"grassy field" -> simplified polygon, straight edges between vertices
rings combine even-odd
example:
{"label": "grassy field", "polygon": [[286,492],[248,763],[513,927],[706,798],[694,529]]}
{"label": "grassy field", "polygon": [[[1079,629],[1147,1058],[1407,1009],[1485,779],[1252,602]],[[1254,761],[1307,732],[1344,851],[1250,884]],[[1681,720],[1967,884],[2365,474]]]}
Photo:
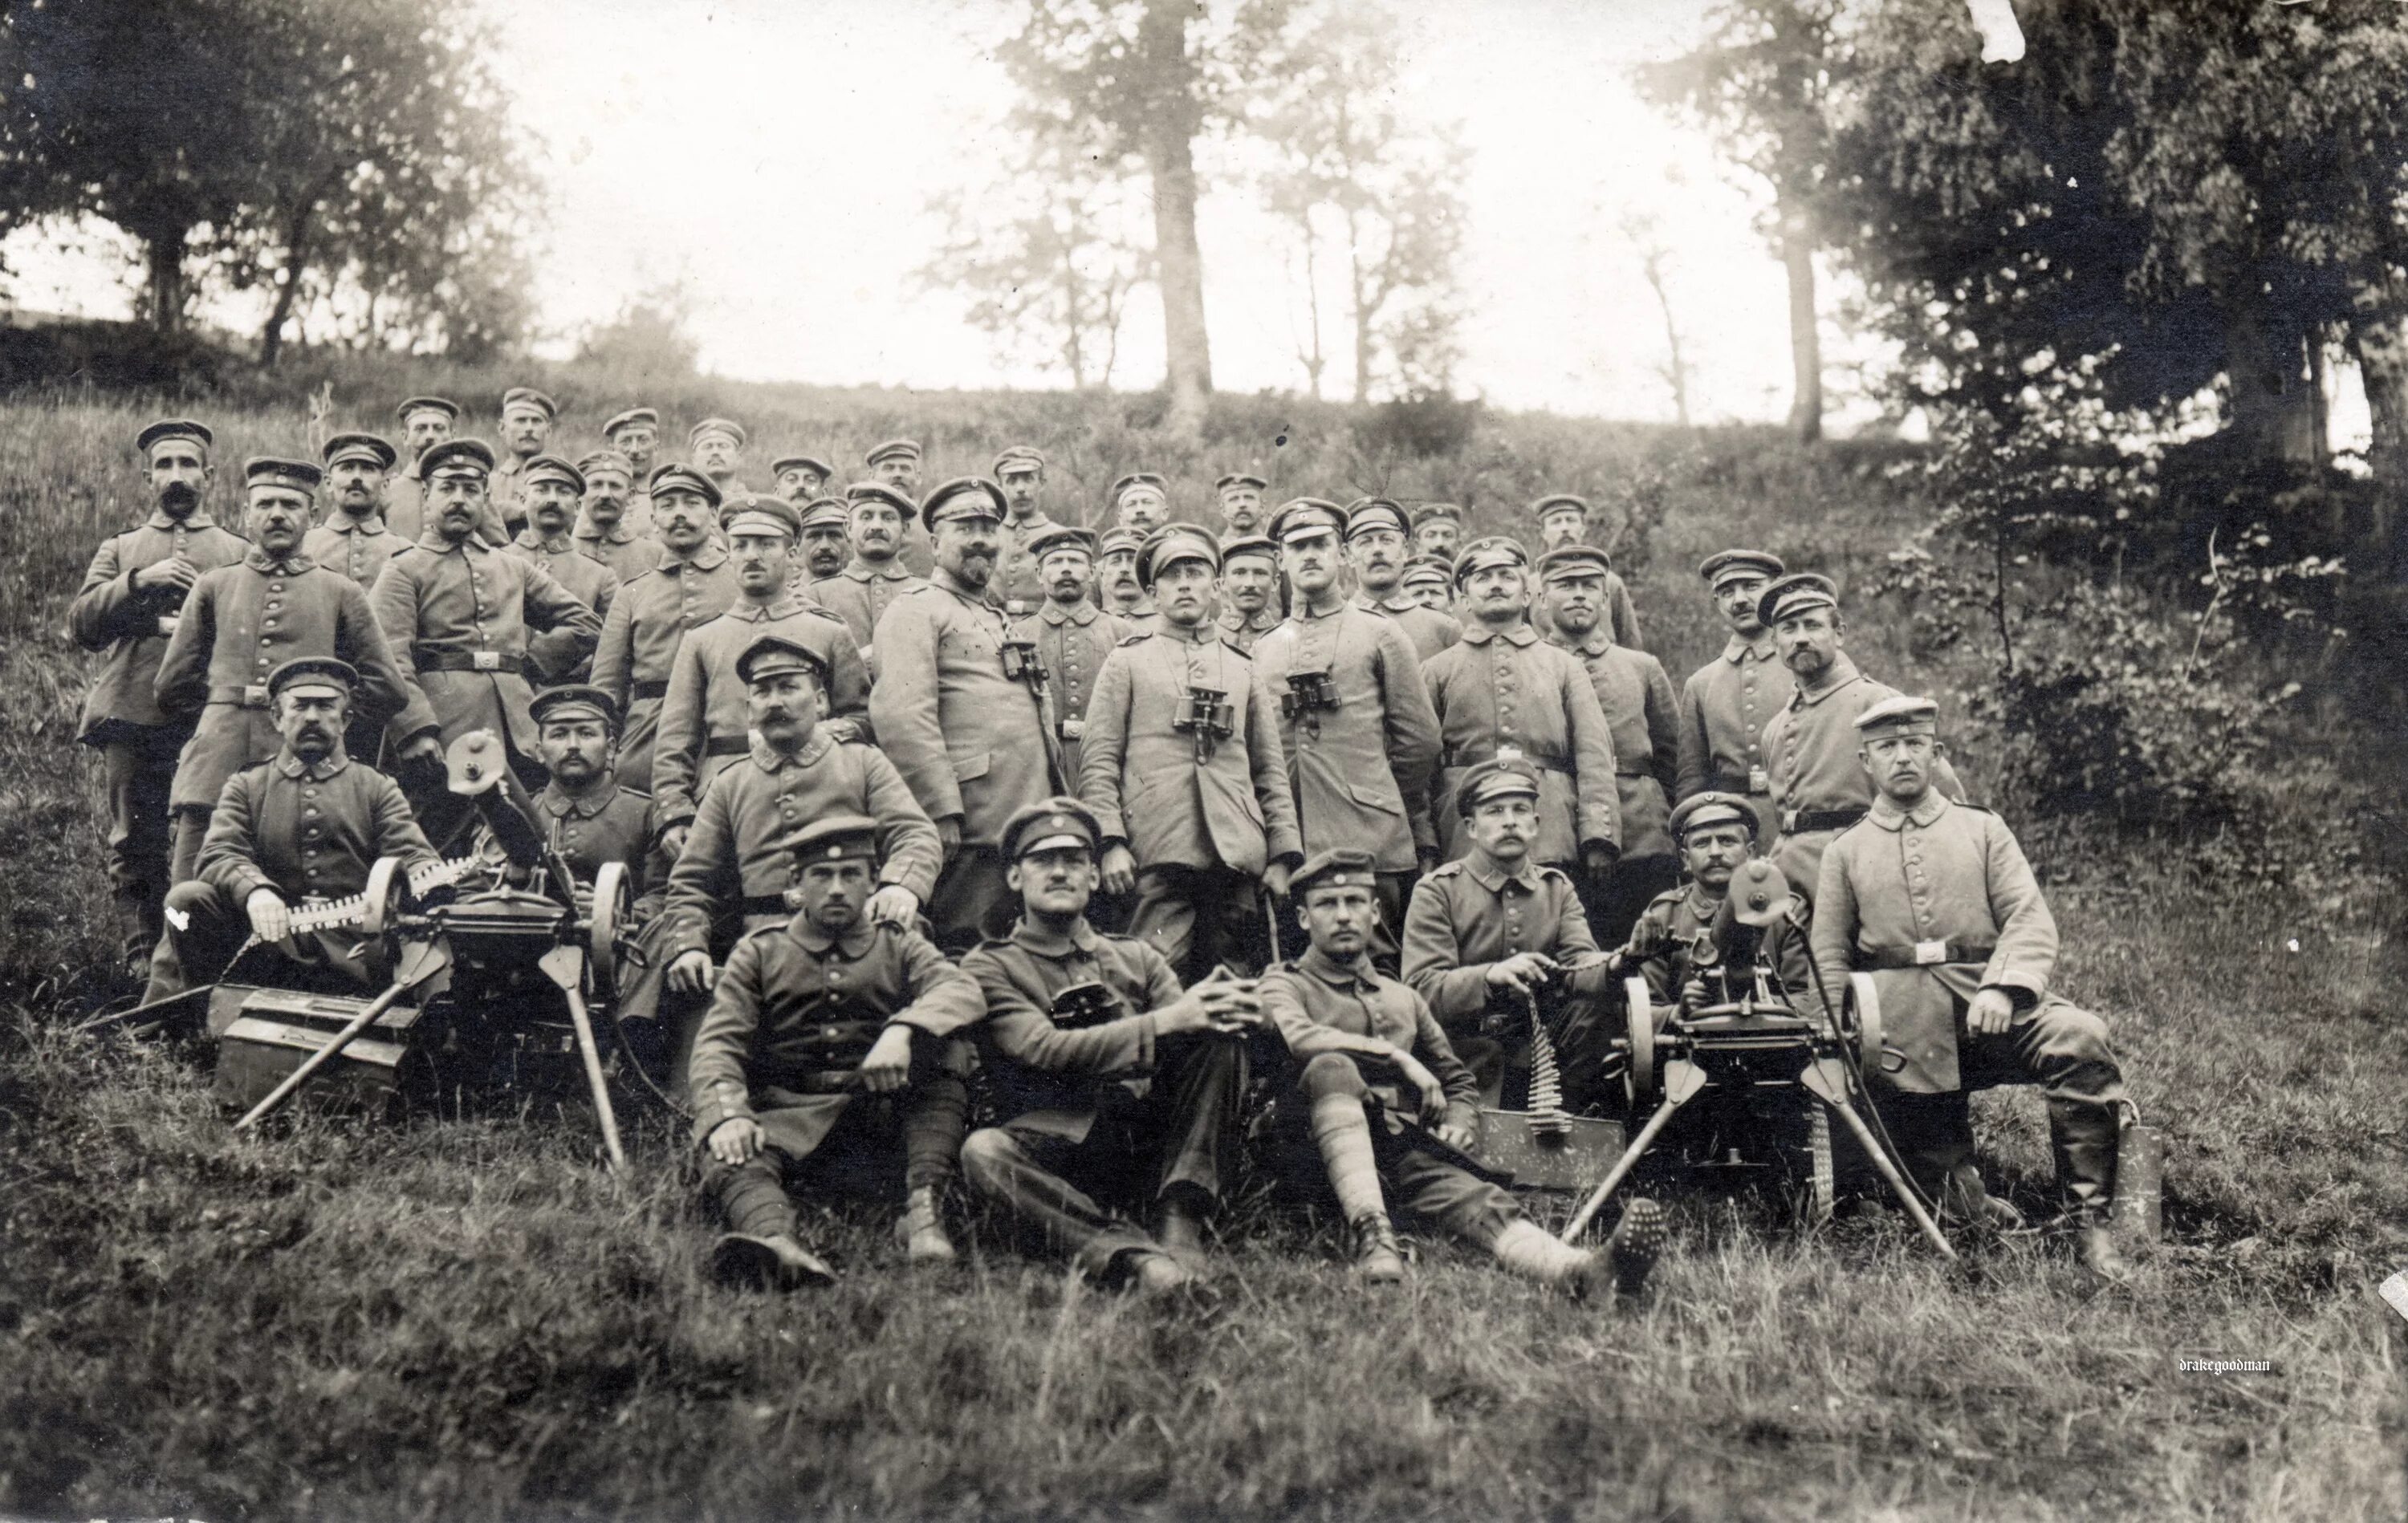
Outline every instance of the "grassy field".
{"label": "grassy field", "polygon": [[[2398,1517],[2408,1438],[2407,1337],[2372,1287],[2408,1258],[2407,1065],[2391,1004],[2408,969],[2374,887],[2333,901],[2205,883],[2162,848],[2042,854],[2069,945],[2061,986],[2110,1019],[2145,1116],[2169,1134],[2168,1241],[2129,1286],[2101,1290],[2046,1243],[2019,1238],[1950,1269],[1885,1212],[1798,1241],[1708,1199],[1683,1203],[1675,1253],[1641,1306],[1570,1307],[1434,1245],[1402,1293],[1363,1296],[1310,1217],[1257,1199],[1232,1214],[1210,1289],[1188,1308],[1125,1304],[1001,1252],[939,1274],[907,1274],[880,1220],[848,1214],[822,1224],[846,1278],[824,1295],[787,1301],[718,1291],[700,1274],[710,1232],[681,1137],[646,1120],[629,1180],[608,1177],[576,1126],[513,1119],[380,1127],[312,1116],[269,1138],[232,1138],[209,1100],[204,1054],[71,1035],[65,1018],[111,994],[92,767],[70,742],[84,664],[57,631],[92,545],[142,511],[126,442],[152,406],[63,395],[0,408],[0,1514],[50,1517],[754,1517],[840,1510],[872,1517]],[[1456,495],[1497,527],[1541,487],[1564,486],[1638,509],[1622,548],[1650,640],[1678,678],[1717,643],[1688,569],[1708,548],[1756,542],[1858,582],[1913,521],[1859,451],[1803,460],[1768,439],[1488,416],[1452,457],[1411,460],[1349,410],[1228,398],[1199,453],[1162,448],[1136,398],[954,397],[731,387],[639,399],[743,417],[768,451],[919,432],[946,475],[1024,435],[1075,467],[1081,503],[1121,469],[1155,465],[1189,482],[1270,458],[1283,489]],[[1993,1183],[2035,1212],[2046,1204],[2047,1155],[2037,1102],[2017,1093],[1978,1106]],[[303,410],[199,405],[233,457],[304,442]],[[1873,673],[1937,689],[1966,676],[1911,668],[1890,608],[1859,607],[1852,646]],[[335,425],[379,420],[405,390],[498,393],[494,378],[411,375],[336,395]],[[584,393],[562,377],[572,435],[634,396]],[[2265,1374],[2187,1374],[2183,1358],[2270,1360]]]}

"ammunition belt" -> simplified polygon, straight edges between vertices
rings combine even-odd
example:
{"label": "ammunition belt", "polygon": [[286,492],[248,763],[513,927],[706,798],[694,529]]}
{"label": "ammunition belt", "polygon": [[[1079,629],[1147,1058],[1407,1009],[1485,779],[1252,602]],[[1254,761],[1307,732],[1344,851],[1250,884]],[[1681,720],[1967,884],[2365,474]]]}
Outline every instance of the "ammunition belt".
{"label": "ammunition belt", "polygon": [[629,686],[630,702],[665,699],[669,684],[666,679],[634,681]]}
{"label": "ammunition belt", "polygon": [[1854,953],[1853,964],[1858,971],[1878,971],[1958,963],[1985,964],[1996,951],[1995,946],[1948,941],[1921,943],[1914,946],[1859,949]]}
{"label": "ammunition belt", "polygon": [[[1491,745],[1443,748],[1440,758],[1441,769],[1469,768],[1495,759],[1498,748]],[[1568,775],[1575,773],[1570,759],[1564,754],[1523,747],[1520,759],[1538,768]]]}
{"label": "ammunition belt", "polygon": [[458,650],[414,646],[411,652],[413,662],[418,671],[469,672],[519,674],[523,662],[520,656],[507,652]]}
{"label": "ammunition belt", "polygon": [[1783,833],[1790,834],[1846,829],[1865,818],[1869,811],[1864,805],[1837,809],[1813,809],[1791,811],[1784,815],[1781,822]]}

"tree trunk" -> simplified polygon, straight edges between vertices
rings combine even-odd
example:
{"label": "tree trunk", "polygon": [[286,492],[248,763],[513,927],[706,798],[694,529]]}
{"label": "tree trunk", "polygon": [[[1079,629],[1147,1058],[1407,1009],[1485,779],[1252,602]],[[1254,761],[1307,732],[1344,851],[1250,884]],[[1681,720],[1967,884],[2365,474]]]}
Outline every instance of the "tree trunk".
{"label": "tree trunk", "polygon": [[2258,461],[2312,467],[2322,464],[2324,444],[2316,430],[2321,406],[2306,363],[2305,334],[2297,323],[2251,302],[2229,313],[2227,327],[2227,366],[2231,426]]}
{"label": "tree trunk", "polygon": [[1191,437],[1200,434],[1211,382],[1197,221],[1197,186],[1192,143],[1201,126],[1193,64],[1186,51],[1186,25],[1194,7],[1185,0],[1149,0],[1140,27],[1139,49],[1154,86],[1155,107],[1146,137],[1145,155],[1152,181],[1157,275],[1164,309],[1169,429]]}
{"label": "tree trunk", "polygon": [[2347,328],[2347,340],[2358,365],[2372,423],[2369,461],[2376,491],[2371,542],[2377,574],[2395,580],[2401,570],[2402,552],[2397,538],[2408,506],[2408,282],[2360,283],[2352,294],[2355,311]]}
{"label": "tree trunk", "polygon": [[1793,401],[1787,426],[1801,444],[1815,444],[1822,436],[1823,392],[1813,240],[1803,217],[1792,212],[1783,218],[1782,254],[1787,277],[1794,380]]}
{"label": "tree trunk", "polygon": [[189,230],[179,227],[171,233],[145,238],[147,274],[146,314],[154,334],[162,337],[179,336],[184,330],[187,290],[183,262]]}
{"label": "tree trunk", "polygon": [[1680,336],[1663,272],[1663,252],[1659,249],[1651,249],[1643,257],[1643,273],[1657,300],[1663,320],[1668,346],[1668,362],[1664,372],[1672,391],[1678,425],[1684,429],[1692,427],[1684,359]]}

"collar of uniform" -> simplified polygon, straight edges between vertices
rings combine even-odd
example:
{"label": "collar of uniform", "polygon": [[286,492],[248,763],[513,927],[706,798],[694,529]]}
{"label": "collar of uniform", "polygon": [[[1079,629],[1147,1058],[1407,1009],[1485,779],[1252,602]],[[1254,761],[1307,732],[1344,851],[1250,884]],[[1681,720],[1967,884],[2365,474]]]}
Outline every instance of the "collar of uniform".
{"label": "collar of uniform", "polygon": [[1249,630],[1258,633],[1266,633],[1278,626],[1280,619],[1267,605],[1252,614],[1242,614],[1235,608],[1224,609],[1219,621],[1221,628],[1231,631]]}
{"label": "collar of uniform", "polygon": [[387,532],[387,525],[383,513],[380,511],[364,518],[357,518],[338,510],[327,519],[320,527],[330,532],[342,534],[360,534],[371,536],[379,535]]}
{"label": "collar of uniform", "polygon": [[1894,833],[1902,830],[1910,821],[1919,828],[1929,828],[1948,807],[1948,800],[1935,788],[1929,790],[1912,810],[1901,810],[1885,794],[1877,793],[1869,814],[1872,822],[1884,829]]}
{"label": "collar of uniform", "polygon": [[615,786],[598,787],[581,798],[568,794],[552,782],[538,796],[537,803],[547,813],[555,818],[594,818],[605,811],[619,790]]}
{"label": "collar of uniform", "polygon": [[1101,936],[1082,916],[1067,936],[1056,936],[1043,930],[1024,914],[1014,924],[1009,937],[1012,944],[1039,956],[1058,960],[1079,954],[1093,955],[1101,944]]}
{"label": "collar of uniform", "polygon": [[1299,970],[1334,988],[1345,990],[1368,989],[1373,986],[1377,975],[1367,951],[1344,961],[1339,961],[1313,945],[1295,963]]}
{"label": "collar of uniform", "polygon": [[1703,924],[1711,924],[1724,902],[1706,893],[1702,887],[1693,882],[1685,890],[1683,904],[1694,918]]}
{"label": "collar of uniform", "polygon": [[1398,613],[1405,612],[1418,605],[1400,593],[1384,600],[1379,599],[1368,592],[1358,592],[1352,601],[1353,605],[1365,611]]}
{"label": "collar of uniform", "polygon": [[1091,604],[1082,600],[1067,608],[1062,605],[1049,599],[1039,611],[1039,617],[1046,623],[1058,626],[1067,622],[1084,628],[1100,617],[1100,612]]}
{"label": "collar of uniform", "polygon": [[1833,678],[1827,686],[1811,693],[1801,687],[1793,695],[1792,707],[1818,705],[1844,689],[1862,679],[1861,675],[1842,651],[1835,655],[1832,665]]}
{"label": "collar of uniform", "polygon": [[1161,623],[1156,633],[1170,640],[1200,646],[1219,642],[1222,633],[1215,621],[1200,620],[1195,625],[1183,628],[1166,619]]}
{"label": "collar of uniform", "polygon": [[1601,620],[1599,625],[1593,629],[1585,639],[1576,642],[1563,637],[1559,629],[1548,642],[1575,655],[1592,659],[1602,655],[1614,646]]}
{"label": "collar of uniform", "polygon": [[881,580],[894,581],[909,579],[912,574],[895,558],[883,562],[885,569],[876,569],[856,554],[838,575],[861,583]]}
{"label": "collar of uniform", "polygon": [[[609,528],[607,532],[576,532],[571,534],[572,539],[593,542],[605,542],[616,545],[624,545],[634,543],[637,536],[626,526],[624,520]],[[588,526],[597,531],[598,526]]]}
{"label": "collar of uniform", "polygon": [[1722,654],[1723,661],[1737,665],[1751,658],[1759,662],[1772,660],[1776,649],[1776,640],[1768,630],[1752,642],[1735,633],[1730,636]]}
{"label": "collar of uniform", "polygon": [[243,563],[249,568],[265,575],[297,576],[314,566],[315,562],[309,558],[296,551],[281,559],[272,559],[262,550],[254,548],[245,555]]}
{"label": "collar of uniform", "polygon": [[481,556],[492,553],[492,548],[483,541],[479,532],[473,531],[457,544],[447,542],[437,524],[430,523],[423,531],[416,545],[437,554],[459,553],[465,558],[471,554]]}
{"label": "collar of uniform", "polygon": [[774,774],[789,764],[807,765],[820,760],[835,743],[824,731],[816,729],[799,750],[791,754],[781,752],[771,747],[755,733],[751,741],[749,753],[753,762],[765,771]]}
{"label": "collar of uniform", "polygon": [[672,574],[689,568],[698,571],[707,572],[716,569],[727,561],[728,551],[716,543],[707,541],[700,550],[689,559],[667,557],[661,562],[659,569]]}
{"label": "collar of uniform", "polygon": [[1057,526],[1041,510],[1024,520],[1006,519],[1006,527],[1018,534],[1028,534]]}
{"label": "collar of uniform", "polygon": [[531,527],[520,534],[513,542],[519,548],[530,550],[538,550],[556,556],[575,553],[572,538],[566,534],[548,540]]}
{"label": "collar of uniform", "polygon": [[1500,892],[1506,883],[1511,882],[1534,895],[1541,886],[1537,866],[1526,856],[1518,871],[1509,873],[1503,865],[1475,845],[1462,861],[1465,871],[1492,894]]}
{"label": "collar of uniform", "polygon": [[1144,597],[1124,607],[1111,608],[1108,610],[1124,619],[1153,617],[1158,610],[1150,597]]}
{"label": "collar of uniform", "polygon": [[306,764],[289,749],[280,749],[274,764],[279,775],[289,779],[305,779],[314,782],[324,782],[344,771],[350,763],[348,756],[339,747],[314,764]]}
{"label": "collar of uniform", "polygon": [[776,601],[764,605],[741,597],[725,611],[726,617],[740,621],[760,622],[799,615],[811,605],[794,593],[790,586]]}
{"label": "collar of uniform", "polygon": [[1515,647],[1526,647],[1536,642],[1538,637],[1526,621],[1512,626],[1500,634],[1492,627],[1475,619],[1464,622],[1462,638],[1464,643],[1478,646],[1500,637]]}
{"label": "collar of uniform", "polygon": [[205,507],[197,507],[180,522],[165,512],[165,507],[154,507],[145,525],[153,529],[172,532],[179,527],[188,531],[199,531],[215,527],[214,522]]}
{"label": "collar of uniform", "polygon": [[832,950],[844,961],[857,961],[868,952],[876,937],[876,924],[865,916],[841,936],[832,935],[811,923],[807,917],[798,914],[790,921],[789,933],[795,941],[815,956],[827,956]]}

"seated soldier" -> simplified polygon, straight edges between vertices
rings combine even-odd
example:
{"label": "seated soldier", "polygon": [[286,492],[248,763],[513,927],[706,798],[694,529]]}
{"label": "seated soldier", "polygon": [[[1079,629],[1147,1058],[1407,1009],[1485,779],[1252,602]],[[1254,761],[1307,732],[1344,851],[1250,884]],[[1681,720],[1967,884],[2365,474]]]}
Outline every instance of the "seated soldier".
{"label": "seated soldier", "polygon": [[[292,935],[293,910],[361,894],[376,860],[390,855],[412,869],[436,858],[395,782],[368,765],[348,758],[343,739],[358,678],[353,667],[336,658],[316,655],[286,662],[271,671],[266,683],[282,746],[273,761],[236,773],[225,783],[198,856],[195,878],[174,888],[165,904],[166,932],[154,954],[148,999],[154,1000],[220,979],[249,936],[276,949],[275,981],[333,992],[356,993],[381,975],[353,953],[357,930],[328,930]],[[246,962],[246,972],[266,974],[256,962]]]}
{"label": "seated soldier", "polygon": [[592,888],[602,866],[613,861],[623,864],[631,893],[640,900],[649,892],[657,900],[669,863],[652,847],[651,798],[644,792],[620,785],[614,767],[620,722],[617,705],[605,690],[590,685],[570,684],[544,690],[530,702],[530,716],[537,729],[537,758],[547,770],[549,784],[532,802],[547,844],[574,876],[574,890],[580,908],[590,907]]}
{"label": "seated soldier", "polygon": [[[1642,912],[1626,946],[1614,955],[1615,975],[1643,977],[1656,1005],[1689,1010],[1728,1001],[1718,982],[1711,986],[1704,974],[1716,961],[1711,944],[1713,929],[1739,867],[1757,856],[1759,816],[1746,795],[1709,790],[1690,796],[1671,811],[1667,827],[1679,850],[1687,883],[1656,896]],[[1767,928],[1760,956],[1777,974],[1778,989],[1802,1010],[1811,994],[1813,975],[1806,933],[1807,903],[1792,891],[1789,919]]]}
{"label": "seated soldier", "polygon": [[1456,792],[1455,806],[1471,847],[1467,856],[1435,868],[1416,885],[1406,918],[1401,971],[1403,980],[1424,1000],[1487,1096],[1501,1097],[1506,1068],[1527,1075],[1531,1012],[1537,1010],[1558,1049],[1567,1108],[1591,1114],[1610,1102],[1598,1046],[1607,1040],[1601,997],[1609,988],[1608,958],[1593,938],[1574,884],[1567,873],[1532,861],[1541,784],[1536,768],[1524,760],[1488,761],[1471,769]]}
{"label": "seated soldier", "polygon": [[1873,1081],[1875,1101],[1917,1187],[1940,1203],[1944,1217],[1981,1227],[1993,1219],[1973,1158],[1968,1091],[2005,1084],[2038,1083],[2045,1096],[2057,1175],[2086,1262],[2101,1275],[2120,1278],[2127,1269],[2107,1230],[2125,1086],[2102,1020],[2049,990],[2060,942],[2051,911],[2012,832],[1994,813],[1947,798],[1934,702],[1897,695],[1858,714],[1859,761],[1878,793],[1867,817],[1837,834],[1823,855],[1811,943],[1825,991],[1836,1001],[1853,971],[1870,971],[1888,1043],[1903,1060]]}
{"label": "seated soldier", "polygon": [[695,1134],[711,1156],[704,1186],[724,1212],[729,1231],[714,1245],[712,1271],[722,1282],[791,1288],[832,1280],[832,1269],[799,1241],[795,1194],[816,1195],[821,1188],[890,1199],[899,1177],[907,1204],[896,1229],[913,1263],[953,1260],[939,1208],[965,1134],[968,1093],[947,1039],[975,1024],[984,1011],[977,985],[916,931],[876,923],[867,914],[879,864],[879,824],[867,817],[840,813],[809,826],[794,838],[798,911],[785,925],[758,931],[738,943],[719,978],[691,1060]]}
{"label": "seated soldier", "polygon": [[[1078,800],[1055,798],[1018,810],[1001,833],[1009,882],[1024,907],[1010,934],[974,947],[961,965],[979,981],[989,1013],[979,1042],[1002,1124],[971,1132],[961,1154],[967,1182],[1096,1280],[1158,1295],[1187,1284],[1202,1249],[1201,1223],[1220,1199],[1233,1157],[1246,1068],[1246,1036],[1262,1023],[1253,984],[1214,978],[1182,993],[1166,958],[1143,941],[1096,932],[1084,915],[1098,880],[1103,829]],[[1120,1196],[1113,1204],[1154,1207],[1157,1231],[1151,1235],[1097,1197]]]}
{"label": "seated soldier", "polygon": [[1262,981],[1262,1004],[1287,1045],[1296,1084],[1278,1103],[1275,1128],[1290,1163],[1316,1159],[1348,1227],[1358,1274],[1377,1284],[1404,1277],[1386,1205],[1390,1190],[1404,1208],[1492,1252],[1506,1269],[1575,1295],[1584,1296],[1610,1264],[1617,1288],[1635,1294],[1659,1252],[1664,1231],[1661,1209],[1643,1198],[1629,1202],[1602,1260],[1594,1250],[1568,1246],[1526,1219],[1510,1192],[1465,1166],[1478,1143],[1479,1115],[1475,1085],[1420,994],[1377,972],[1367,952],[1378,919],[1376,862],[1367,851],[1332,850],[1321,853],[1294,878],[1299,915],[1312,947],[1299,960],[1277,965]]}

